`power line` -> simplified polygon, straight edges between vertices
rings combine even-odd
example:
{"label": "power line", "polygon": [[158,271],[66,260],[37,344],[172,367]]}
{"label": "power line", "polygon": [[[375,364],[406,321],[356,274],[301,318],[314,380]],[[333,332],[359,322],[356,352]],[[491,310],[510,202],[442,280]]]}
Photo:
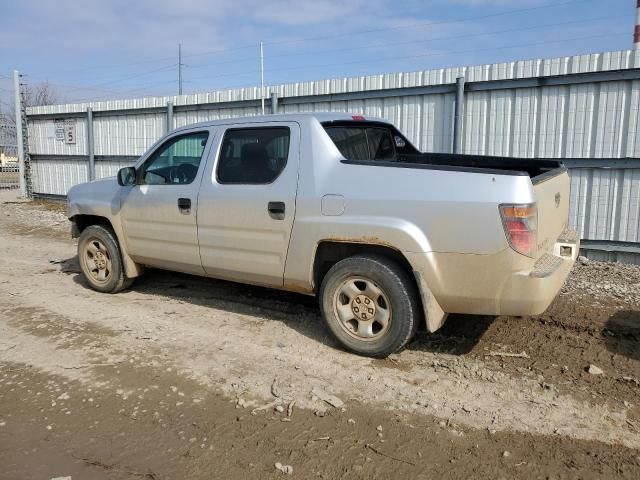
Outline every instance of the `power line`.
{"label": "power line", "polygon": [[[146,70],[137,74],[131,75],[127,75],[123,77],[118,78],[117,76],[115,80],[96,84],[99,85],[109,85],[134,78],[136,78],[155,73],[175,67],[175,64],[171,63],[173,64],[163,66],[159,68],[155,68],[151,70]],[[104,66],[100,67],[96,67],[96,69],[108,68],[112,68],[112,66]],[[59,72],[64,72],[70,70],[56,70]],[[72,70],[69,72],[78,71],[84,71],[82,70]],[[173,58],[169,58],[166,60],[176,60]],[[152,63],[158,63],[156,62],[149,62]],[[131,64],[136,66],[137,64]]]}
{"label": "power line", "polygon": [[98,84],[91,86],[82,86],[46,80],[49,84],[74,90],[103,91],[115,93],[119,93],[119,91],[103,88],[103,86],[110,85],[152,74],[152,73],[156,73],[174,68],[174,65],[169,65],[160,68],[147,71],[138,74],[126,76],[115,80]]}
{"label": "power line", "polygon": [[[276,41],[264,42],[264,45],[270,46],[304,42],[309,41],[322,40],[346,37],[385,31],[432,26],[456,23],[461,23],[509,15],[514,14],[559,7],[574,4],[584,3],[602,0],[568,0],[562,2],[509,10],[495,13],[478,16],[471,16],[457,19],[437,21],[424,22],[372,29],[346,32],[339,34],[326,35]],[[219,49],[192,54],[189,56],[200,56],[218,54],[241,49],[256,48],[252,45],[246,45],[227,49]]]}
{"label": "power line", "polygon": [[340,34],[327,35],[297,39],[285,40],[273,42],[265,42],[266,45],[276,45],[294,43],[313,40],[321,40],[337,38],[356,35],[411,28],[457,23],[462,23],[470,21],[475,21],[518,13],[522,13],[549,8],[554,8],[579,3],[584,3],[599,0],[567,0],[567,1],[556,3],[518,9],[514,9],[502,12],[451,20],[435,21],[401,25],[392,27],[388,27],[357,31]]}
{"label": "power line", "polygon": [[270,56],[269,59],[294,56],[305,56],[326,53],[333,53],[383,47],[427,43],[442,40],[461,39],[478,37],[496,35],[515,32],[527,31],[574,24],[583,24],[588,22],[605,20],[623,18],[628,18],[625,14],[616,16],[595,18],[589,19],[568,21],[549,24],[537,25],[526,27],[520,27],[502,30],[459,35],[434,37],[424,40],[416,40],[397,42],[389,42],[337,49],[308,51],[309,52],[276,55]]}
{"label": "power line", "polygon": [[[364,30],[354,31],[337,34],[266,42],[263,43],[270,46],[304,42],[318,40],[324,40],[332,38],[340,38],[377,32],[398,30],[399,29],[406,29],[474,21],[491,18],[546,9],[562,7],[567,5],[591,2],[601,0],[568,0],[566,1],[536,6],[509,10],[495,13],[478,16],[472,16],[450,20],[423,22],[396,26]],[[138,62],[109,64],[83,69],[59,70],[57,72],[66,73],[70,73],[97,70],[108,68],[123,66],[131,66],[158,63],[168,60],[172,60],[175,57],[159,57],[153,60],[149,60]],[[216,55],[241,50],[255,48],[255,43],[239,46],[212,50],[185,55],[184,58],[190,58],[202,56]]]}
{"label": "power line", "polygon": [[[305,41],[348,36],[374,32],[395,30],[403,28],[413,28],[454,23],[460,23],[475,20],[556,7],[565,6],[570,4],[590,2],[595,0],[569,0],[564,2],[517,9],[485,15],[466,18],[433,22],[427,22],[359,31],[342,34],[305,38],[274,42],[266,42],[270,45],[277,45],[287,43],[297,43]],[[172,69],[175,68],[172,64],[115,79],[88,87],[69,85],[67,87],[80,90],[98,90],[109,91],[100,87],[129,81],[129,80]],[[352,51],[383,46],[413,44],[421,41],[410,41],[408,42],[397,42],[390,44],[376,44],[337,50],[323,50],[312,52],[310,54],[323,53],[330,53],[344,51]],[[471,34],[454,37],[438,37],[430,39],[429,41],[443,40],[453,38],[465,38],[502,33],[519,30],[529,30],[543,27],[525,27],[521,29],[510,29],[499,32]],[[239,46],[237,47],[187,55],[183,57],[192,57],[234,51],[249,48],[249,46]],[[282,58],[309,55],[309,53],[291,53],[271,56],[268,58]],[[215,63],[209,65],[237,63],[253,60],[253,58],[247,58]],[[183,64],[179,58],[178,67],[179,85],[182,79],[181,68]],[[256,71],[216,75],[220,76],[245,75]],[[577,23],[577,21],[564,22],[555,25]],[[206,65],[194,65],[193,68],[204,68]],[[201,79],[206,77],[195,77],[194,80]]]}
{"label": "power line", "polygon": [[[57,72],[64,73],[73,73],[86,72],[90,71],[108,69],[116,67],[124,67],[131,66],[155,64],[168,61],[169,60],[175,60],[175,57],[168,57],[158,57],[153,60],[148,60],[137,62],[111,63],[86,68],[57,70]],[[244,49],[255,48],[255,46],[246,45],[244,46],[208,51],[193,54],[183,55],[183,58],[188,58],[200,56],[211,55],[230,52]]]}
{"label": "power line", "polygon": [[[486,49],[481,49],[465,50],[449,52],[433,52],[421,54],[404,56],[396,56],[376,59],[379,61],[394,61],[407,59],[420,58],[435,56],[446,56],[469,53],[484,53],[488,51],[502,50],[559,43],[573,41],[607,37],[618,35],[627,35],[628,32],[621,32],[617,33],[611,33],[595,35],[569,38],[540,42],[512,45],[514,44]],[[281,68],[274,69],[273,72],[285,71],[302,70],[316,68],[322,68],[334,66],[340,66],[365,63],[370,63],[370,59],[365,60],[317,65],[310,65],[301,67]]]}
{"label": "power line", "polygon": [[[100,90],[113,93],[118,93],[131,91],[130,89],[122,90],[112,90],[101,88],[96,88],[85,86],[79,86],[55,82],[48,82],[54,86],[67,87],[73,90],[96,90],[96,91]],[[260,71],[258,70],[250,70],[252,71],[236,72],[231,72],[218,74],[208,75],[197,77],[191,78],[191,80],[194,80],[205,78],[214,78],[227,77],[237,75],[254,74]],[[162,84],[174,83],[175,85],[175,80],[168,80],[170,81],[154,82],[146,85],[151,86]],[[184,83],[188,83],[190,80],[183,80]]]}
{"label": "power line", "polygon": [[75,73],[91,71],[97,70],[110,69],[116,67],[122,67],[153,64],[164,62],[175,59],[175,57],[160,57],[154,60],[151,60],[136,62],[115,63],[107,64],[85,68],[75,69],[69,69],[57,70],[57,72],[62,73]]}
{"label": "power line", "polygon": [[78,90],[83,91],[106,92],[114,94],[119,94],[128,90],[114,90],[101,87],[85,86],[56,82],[47,81],[49,85],[67,90],[77,91]]}
{"label": "power line", "polygon": [[159,72],[164,71],[175,68],[175,65],[171,64],[172,65],[167,65],[159,68],[147,71],[137,74],[127,76],[122,78],[107,82],[102,83],[97,85],[101,86],[102,85],[111,85],[115,83],[118,83],[132,79],[137,78]]}
{"label": "power line", "polygon": [[[123,90],[119,92],[112,92],[116,94],[123,95],[132,94],[140,91],[149,89],[151,87],[170,84],[175,85],[175,80],[166,80],[168,81],[156,82],[149,84],[145,84],[133,89]],[[112,98],[114,96],[111,94],[107,94],[96,97],[85,98],[77,99],[72,100],[75,102],[87,102],[97,100]],[[153,95],[144,95],[147,96],[155,96]],[[167,96],[171,96],[168,93]]]}
{"label": "power line", "polygon": [[[489,52],[560,43],[578,41],[617,35],[618,36],[626,35],[627,31],[626,32],[612,33],[566,38],[554,40],[516,44],[512,44],[489,48],[477,49],[472,49],[444,52],[431,52],[420,54],[402,56],[384,57],[378,59],[379,61],[390,62],[400,61],[409,59],[433,57],[450,56],[473,53],[484,53]],[[366,63],[370,63],[370,60],[361,60],[357,61],[341,62],[285,68],[264,69],[268,73],[275,73],[283,71],[300,71],[337,66],[353,65]],[[195,80],[252,75],[259,73],[258,69],[254,70],[239,72],[231,72],[213,75],[206,75],[192,78],[190,82]],[[173,83],[173,79],[168,81],[156,82],[140,86],[134,89],[118,92],[112,92],[115,94],[134,93],[141,90],[145,90],[150,87]],[[74,102],[82,102],[102,99],[112,97],[111,93],[103,96],[74,100]],[[216,90],[228,88],[241,88],[254,87],[259,88],[253,83],[242,85],[235,84],[231,87],[216,87]]]}
{"label": "power line", "polygon": [[260,69],[256,69],[252,70],[239,72],[231,72],[218,74],[208,75],[203,75],[190,78],[190,81],[202,79],[227,77],[241,75],[246,75],[260,73]]}
{"label": "power line", "polygon": [[[454,20],[421,23],[352,32],[341,34],[318,37],[310,37],[277,42],[265,42],[265,44],[272,45],[330,38],[335,38],[366,33],[434,25],[465,22],[475,20],[574,4],[590,2],[596,0],[571,0],[557,3],[511,10],[497,13]],[[50,84],[77,90],[102,91],[120,95],[126,92],[141,90],[142,88],[131,90],[110,90],[101,87],[127,81],[160,72],[172,70],[177,65],[171,64],[89,86],[80,86],[54,82]],[[596,19],[577,20],[518,28],[464,35],[433,37],[426,40],[426,43],[441,40],[495,35],[517,31],[540,29],[565,25],[617,18],[622,16],[613,16]],[[363,49],[423,43],[424,39],[390,43],[378,43],[340,49],[329,49],[273,55],[268,58],[282,58],[318,54],[361,50]],[[574,39],[564,39],[556,41],[518,45],[511,45],[481,50],[435,53],[377,58],[376,61],[394,61],[432,56],[453,55],[464,53],[480,53],[495,50],[501,50],[548,43],[558,43]],[[371,62],[367,60],[273,69],[266,69],[270,72],[292,71]],[[191,80],[196,80],[254,74],[260,71],[254,70],[192,77]],[[239,59],[216,63],[190,66],[190,68],[203,68],[207,66],[254,61],[253,57],[244,59]],[[235,48],[221,49],[211,52],[198,53],[184,56],[192,57],[216,53],[220,53],[249,48],[249,46],[240,46]],[[602,36],[589,36],[576,39],[598,38]],[[9,78],[1,74],[0,77]]]}
{"label": "power line", "polygon": [[[523,27],[494,31],[460,35],[433,37],[425,39],[397,42],[390,42],[363,45],[354,47],[335,49],[313,50],[309,51],[274,55],[270,55],[268,59],[284,58],[301,56],[305,56],[328,53],[337,53],[375,48],[426,43],[443,40],[470,38],[495,35],[506,33],[525,31],[575,24],[583,24],[591,22],[623,18],[627,18],[627,15],[617,15],[615,16],[603,17],[546,24]],[[202,68],[250,61],[254,61],[254,57],[244,57],[246,58],[196,65],[191,65],[190,68]]]}
{"label": "power line", "polygon": [[[495,51],[551,44],[606,37],[617,35],[625,35],[626,33],[620,32],[560,39],[547,41],[518,44],[512,44],[489,48],[441,52],[431,52],[404,56],[382,57],[378,58],[377,61],[392,62],[400,60],[441,56],[450,56],[471,53],[483,53]],[[266,73],[276,73],[284,71],[301,71],[319,68],[359,64],[370,63],[371,59],[353,61],[322,64],[308,65],[296,67],[265,69]],[[204,75],[190,78],[196,80],[234,76],[254,75],[261,71],[257,69],[253,70],[211,75]]]}

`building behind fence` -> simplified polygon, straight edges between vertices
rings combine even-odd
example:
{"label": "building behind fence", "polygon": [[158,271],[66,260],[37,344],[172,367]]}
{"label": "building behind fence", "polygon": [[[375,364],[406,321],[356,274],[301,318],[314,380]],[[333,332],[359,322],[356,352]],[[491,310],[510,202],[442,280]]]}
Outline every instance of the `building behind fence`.
{"label": "building behind fence", "polygon": [[[385,118],[393,122],[423,151],[448,152],[453,151],[456,104],[461,105],[460,153],[545,158],[563,158],[570,169],[572,187],[570,224],[579,230],[590,256],[640,262],[640,52],[629,50],[595,54],[406,73],[398,73],[298,83],[267,87],[268,111],[281,113],[325,111],[350,112]],[[198,94],[27,108],[28,135],[33,194],[44,196],[64,196],[72,185],[91,179],[114,175],[119,168],[130,164],[168,130],[200,121],[257,115],[261,110],[261,92],[259,88],[243,88]],[[456,88],[456,79],[464,77],[464,88]]]}

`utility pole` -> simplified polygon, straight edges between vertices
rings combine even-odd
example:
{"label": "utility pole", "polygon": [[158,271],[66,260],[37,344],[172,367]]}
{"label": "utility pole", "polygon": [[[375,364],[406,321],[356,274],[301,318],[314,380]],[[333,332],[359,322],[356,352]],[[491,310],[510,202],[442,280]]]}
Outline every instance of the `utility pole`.
{"label": "utility pole", "polygon": [[13,74],[14,80],[15,113],[16,135],[16,140],[18,160],[19,170],[19,185],[21,197],[27,197],[27,192],[25,174],[25,156],[23,130],[23,115],[21,89],[20,75],[18,70],[14,70]]}
{"label": "utility pole", "polygon": [[259,42],[260,58],[260,84],[261,110],[263,116],[265,114],[265,110],[264,87],[264,55],[263,42]]}
{"label": "utility pole", "polygon": [[182,61],[181,44],[182,43],[179,43],[178,48],[178,94],[182,96],[183,90],[182,69],[183,65]]}

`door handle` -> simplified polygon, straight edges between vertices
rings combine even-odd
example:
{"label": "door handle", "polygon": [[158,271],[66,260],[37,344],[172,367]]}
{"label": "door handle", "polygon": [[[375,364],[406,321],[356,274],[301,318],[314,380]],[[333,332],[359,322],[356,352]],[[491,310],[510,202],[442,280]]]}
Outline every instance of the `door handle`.
{"label": "door handle", "polygon": [[187,198],[178,198],[177,203],[179,210],[184,214],[190,214],[191,208],[191,199]]}
{"label": "door handle", "polygon": [[278,220],[283,220],[285,217],[285,203],[278,201],[272,201],[268,203],[268,211],[271,218]]}

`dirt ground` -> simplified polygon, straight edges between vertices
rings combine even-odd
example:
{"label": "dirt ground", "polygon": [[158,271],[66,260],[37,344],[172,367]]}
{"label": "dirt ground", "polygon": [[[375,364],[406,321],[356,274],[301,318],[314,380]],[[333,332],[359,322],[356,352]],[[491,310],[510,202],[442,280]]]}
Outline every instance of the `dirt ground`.
{"label": "dirt ground", "polygon": [[[126,292],[110,296],[89,290],[82,279],[61,205],[19,202],[8,192],[0,195],[0,479],[174,479],[321,478],[325,479],[452,478],[640,478],[640,268],[585,261],[577,264],[561,294],[545,314],[534,318],[453,316],[437,335],[422,334],[404,351],[385,360],[371,360],[342,352],[324,328],[314,298],[160,271],[149,271]],[[588,373],[590,366],[603,370],[601,374]]]}

